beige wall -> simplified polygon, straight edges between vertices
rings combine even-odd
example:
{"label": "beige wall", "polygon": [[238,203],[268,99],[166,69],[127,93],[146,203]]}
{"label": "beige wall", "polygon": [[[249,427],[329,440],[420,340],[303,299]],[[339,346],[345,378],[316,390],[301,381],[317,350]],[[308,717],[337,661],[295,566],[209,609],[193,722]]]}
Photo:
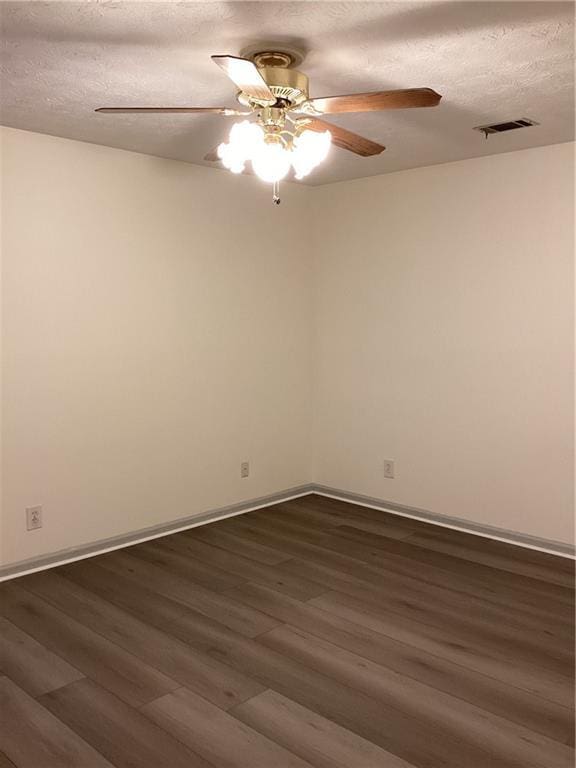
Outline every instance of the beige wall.
{"label": "beige wall", "polygon": [[[306,222],[308,190],[285,184],[281,207],[271,205],[268,188],[253,179],[112,149],[3,128],[3,417],[3,561],[10,562],[119,534],[309,482],[311,340],[310,261],[293,221]],[[26,533],[24,508],[41,504],[44,509],[44,529]],[[240,480],[240,461],[251,461],[251,478]],[[291,233],[290,241],[276,236],[278,231]]]}
{"label": "beige wall", "polygon": [[[573,541],[573,472],[574,228],[573,145],[564,144],[398,173],[320,188],[316,193],[316,305],[315,482],[486,524],[565,542]],[[383,459],[396,461],[396,480],[383,478]]]}
{"label": "beige wall", "polygon": [[[571,541],[572,516],[573,190],[571,175],[573,148],[562,145],[405,172],[319,188],[285,185],[282,206],[272,207],[267,187],[250,178],[52,137],[2,129],[3,393],[2,555],[7,563],[94,541],[314,481],[343,489],[559,541]],[[38,503],[44,506],[44,529],[27,534],[23,510]],[[396,480],[383,479],[383,459],[396,460]],[[240,480],[239,463],[250,459],[251,479]]]}

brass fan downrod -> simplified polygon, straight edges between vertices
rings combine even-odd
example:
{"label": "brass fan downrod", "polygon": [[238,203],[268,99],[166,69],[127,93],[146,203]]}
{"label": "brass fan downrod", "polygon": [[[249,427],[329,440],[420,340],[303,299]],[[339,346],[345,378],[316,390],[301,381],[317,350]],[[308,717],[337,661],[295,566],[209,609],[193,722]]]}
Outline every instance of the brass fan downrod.
{"label": "brass fan downrod", "polygon": [[273,51],[263,51],[252,54],[251,58],[258,68],[270,68],[274,67],[289,68],[293,65],[295,60],[293,56],[287,52]]}

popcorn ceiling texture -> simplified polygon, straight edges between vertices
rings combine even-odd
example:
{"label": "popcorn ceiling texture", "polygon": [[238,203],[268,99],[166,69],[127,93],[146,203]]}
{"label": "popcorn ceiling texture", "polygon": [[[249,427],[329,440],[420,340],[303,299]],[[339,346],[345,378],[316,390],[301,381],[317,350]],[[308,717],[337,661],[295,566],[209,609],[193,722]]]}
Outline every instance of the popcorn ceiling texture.
{"label": "popcorn ceiling texture", "polygon": [[[361,158],[334,147],[327,161],[306,180],[311,184],[321,184],[456,160],[573,140],[574,134],[574,4],[566,2],[399,2],[395,3],[267,2],[152,3],[142,2],[3,2],[0,7],[2,27],[2,87],[0,93],[0,114],[3,125],[206,165],[203,155],[223,140],[232,122],[215,116],[94,115],[94,108],[105,105],[235,106],[234,87],[210,60],[210,54],[237,53],[250,44],[278,42],[303,49],[307,55],[300,68],[311,77],[311,95],[318,96],[385,89],[430,86],[445,96],[439,108],[345,115],[332,120],[388,147],[380,157]],[[474,126],[521,117],[536,119],[540,126],[489,138],[471,130]]]}

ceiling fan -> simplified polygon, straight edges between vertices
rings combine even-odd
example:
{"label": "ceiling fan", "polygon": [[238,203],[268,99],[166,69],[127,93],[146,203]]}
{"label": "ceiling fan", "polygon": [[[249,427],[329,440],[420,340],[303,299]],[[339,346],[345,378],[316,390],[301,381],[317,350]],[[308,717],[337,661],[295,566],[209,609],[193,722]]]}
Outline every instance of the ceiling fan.
{"label": "ceiling fan", "polygon": [[245,120],[232,126],[229,141],[210,151],[204,158],[210,161],[221,160],[224,166],[236,173],[243,172],[247,161],[251,161],[253,170],[261,179],[276,185],[293,168],[297,179],[303,178],[326,157],[331,143],[339,147],[364,157],[380,154],[386,148],[378,143],[320,119],[322,115],[436,106],[442,97],[431,88],[421,88],[310,98],[308,76],[294,68],[303,58],[295,51],[258,50],[245,53],[247,58],[225,55],[215,55],[211,57],[238,88],[237,100],[246,109],[240,110],[218,107],[105,107],[95,110],[100,113],[114,113],[151,114],[155,113],[214,114],[230,117],[249,117],[255,114],[256,120]]}

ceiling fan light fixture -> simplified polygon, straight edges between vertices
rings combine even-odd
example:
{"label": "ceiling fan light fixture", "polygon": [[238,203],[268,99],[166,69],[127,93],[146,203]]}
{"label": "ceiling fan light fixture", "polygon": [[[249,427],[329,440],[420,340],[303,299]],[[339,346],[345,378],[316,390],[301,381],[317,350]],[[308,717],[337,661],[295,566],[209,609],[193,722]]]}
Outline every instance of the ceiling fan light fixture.
{"label": "ceiling fan light fixture", "polygon": [[[237,87],[237,100],[249,110],[244,112],[225,107],[155,106],[102,107],[95,110],[99,113],[130,114],[213,114],[227,117],[239,115],[256,115],[256,122],[243,121],[232,127],[229,140],[206,153],[204,160],[212,162],[220,160],[226,168],[237,174],[243,172],[247,161],[251,161],[254,172],[262,179],[274,185],[273,201],[279,203],[278,182],[287,175],[292,166],[296,180],[303,179],[326,158],[331,144],[362,157],[373,157],[386,150],[383,145],[319,118],[325,114],[358,113],[385,110],[436,106],[443,97],[431,88],[415,88],[310,98],[308,76],[294,68],[303,60],[302,51],[256,47],[244,51],[243,56],[213,55],[212,59]],[[526,125],[533,121],[521,120]]]}
{"label": "ceiling fan light fixture", "polygon": [[236,174],[244,171],[247,162],[251,161],[254,172],[263,182],[276,183],[285,178],[293,166],[296,179],[300,180],[306,176],[326,158],[331,144],[331,135],[329,131],[316,132],[296,127],[294,131],[282,130],[273,126],[269,128],[250,121],[243,121],[232,126],[228,142],[221,143],[216,151],[225,168]]}
{"label": "ceiling fan light fixture", "polygon": [[[218,160],[233,173],[242,173],[248,160],[260,178],[274,185],[274,202],[279,203],[278,182],[286,176],[292,166],[296,180],[303,179],[326,158],[331,144],[361,157],[374,157],[387,149],[383,145],[319,118],[324,115],[436,106],[442,97],[431,88],[407,88],[391,91],[376,91],[310,99],[308,76],[296,69],[303,57],[301,51],[270,48],[262,49],[259,45],[245,50],[242,56],[222,55],[212,56],[212,60],[237,87],[237,100],[249,111],[243,112],[225,107],[158,107],[99,107],[95,112],[121,114],[212,114],[227,117],[238,115],[256,115],[256,122],[245,121],[232,127],[230,140],[209,151],[203,158],[210,162]],[[526,119],[517,122],[534,124]]]}

